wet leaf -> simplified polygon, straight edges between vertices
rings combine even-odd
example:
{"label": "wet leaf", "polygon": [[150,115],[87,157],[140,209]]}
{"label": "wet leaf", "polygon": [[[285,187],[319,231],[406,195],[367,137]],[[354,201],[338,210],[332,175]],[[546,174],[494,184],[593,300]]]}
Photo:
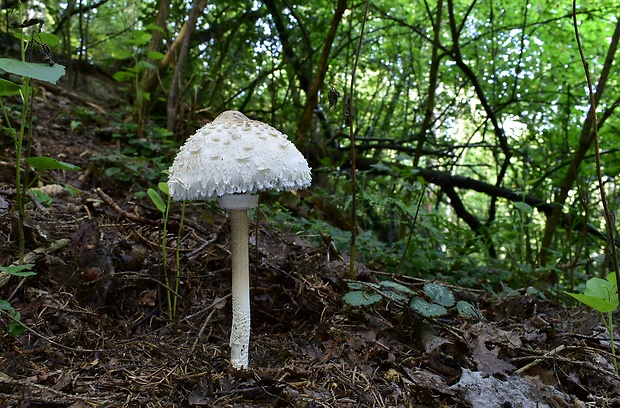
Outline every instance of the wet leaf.
{"label": "wet leaf", "polygon": [[428,283],[424,285],[424,291],[430,298],[434,302],[438,304],[447,307],[452,307],[455,303],[455,299],[453,293],[446,287],[440,284],[436,283]]}
{"label": "wet leaf", "polygon": [[462,301],[458,301],[456,305],[456,309],[460,315],[465,317],[468,318],[474,318],[478,319],[480,318],[480,314],[479,313],[471,303],[464,301],[460,300]]}
{"label": "wet leaf", "polygon": [[435,317],[442,316],[447,314],[447,309],[440,305],[436,304],[432,304],[423,299],[418,297],[414,297],[410,303],[410,308],[415,311],[427,317]]}

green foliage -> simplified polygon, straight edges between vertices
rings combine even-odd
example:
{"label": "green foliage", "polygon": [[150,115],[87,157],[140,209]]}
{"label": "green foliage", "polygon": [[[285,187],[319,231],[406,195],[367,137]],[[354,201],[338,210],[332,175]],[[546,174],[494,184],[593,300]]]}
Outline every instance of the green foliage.
{"label": "green foliage", "polygon": [[4,272],[14,276],[21,277],[26,277],[36,275],[36,273],[27,270],[31,268],[35,265],[33,264],[21,264],[23,265],[0,266],[0,272]]}
{"label": "green foliage", "polygon": [[454,295],[450,289],[443,285],[435,282],[430,282],[425,284],[423,290],[428,300],[422,298],[417,296],[411,299],[409,306],[412,310],[421,314],[426,317],[438,317],[448,314],[448,309],[453,309],[457,311],[459,315],[467,318],[480,319],[480,313],[468,302],[462,300],[457,303],[455,299]]}
{"label": "green foliage", "polygon": [[614,336],[614,325],[612,312],[616,311],[619,305],[618,292],[618,284],[616,280],[615,272],[607,275],[605,280],[597,277],[593,277],[586,282],[586,287],[583,294],[564,292],[567,294],[588,306],[600,312],[601,317],[610,337],[611,352],[614,357],[614,366],[617,372],[619,369],[616,356]]}
{"label": "green foliage", "polygon": [[618,290],[615,273],[610,273],[605,280],[597,277],[593,277],[586,282],[586,287],[583,294],[564,292],[582,303],[602,313],[611,312],[617,310],[619,305],[618,296]]}
{"label": "green foliage", "polygon": [[343,297],[343,301],[348,304],[355,307],[372,305],[382,300],[382,296],[379,294],[374,292],[370,292],[359,290],[354,291],[347,292]]}
{"label": "green foliage", "polygon": [[[7,335],[14,337],[21,335],[24,331],[24,327],[19,322],[21,318],[21,313],[15,309],[8,301],[0,299],[0,310],[8,313],[8,322],[6,327]],[[33,264],[24,264],[20,265],[0,266],[0,272],[4,272],[14,276],[23,278],[36,275],[36,273],[28,270],[34,266]]]}
{"label": "green foliage", "polygon": [[[3,80],[0,84],[0,108],[3,112],[6,125],[1,128],[12,137],[15,148],[15,184],[18,220],[17,226],[19,249],[19,263],[23,262],[25,248],[24,227],[26,196],[29,188],[35,180],[28,180],[29,172],[25,171],[23,179],[21,169],[22,155],[25,155],[26,162],[39,172],[52,169],[65,170],[77,169],[77,167],[51,158],[39,157],[30,157],[32,139],[33,117],[33,95],[34,89],[30,81],[34,79],[55,84],[65,71],[64,66],[54,63],[51,59],[49,48],[43,41],[58,43],[61,40],[51,34],[41,35],[36,28],[20,28],[16,37],[20,39],[22,60],[17,60],[4,58],[0,58],[0,69],[21,77],[21,85]],[[1,98],[16,94],[19,94],[22,100],[19,129],[14,129],[9,118],[9,113]],[[26,49],[32,48],[36,45],[50,58],[47,64],[38,64],[29,62],[26,58]],[[25,148],[24,142],[28,132],[28,144]],[[28,35],[23,34],[25,30],[29,31]],[[46,201],[48,197],[40,197]],[[18,12],[21,16],[21,11],[19,7]]]}
{"label": "green foliage", "polygon": [[65,171],[80,170],[79,166],[64,162],[58,160],[50,157],[30,157],[25,160],[34,168],[39,171],[54,170],[67,170]]}
{"label": "green foliage", "polygon": [[419,296],[410,288],[397,282],[386,280],[378,283],[360,282],[348,282],[349,290],[343,297],[343,301],[353,307],[368,306],[374,305],[386,299],[404,306],[408,304],[410,309],[426,317],[432,318],[447,315],[449,310],[456,310],[460,316],[470,319],[480,319],[480,313],[468,302],[462,300],[457,303],[451,290],[444,285],[434,282],[424,284],[423,290],[428,300]]}
{"label": "green foliage", "polygon": [[65,67],[59,64],[54,64],[53,66],[43,63],[31,63],[12,59],[0,58],[0,69],[13,74],[34,79],[56,84],[59,78],[65,74]]}
{"label": "green foliage", "polygon": [[[166,295],[169,317],[171,321],[175,319],[177,308],[178,293],[180,282],[180,253],[181,237],[183,224],[184,206],[182,211],[176,243],[175,264],[176,271],[175,275],[171,277],[168,270],[168,254],[167,247],[168,239],[167,234],[170,208],[171,204],[171,198],[168,186],[166,182],[159,182],[158,189],[165,195],[166,199],[165,201],[155,189],[151,188],[147,189],[147,194],[158,210],[162,213],[164,224],[162,234],[162,266],[165,283],[167,290]],[[163,175],[168,175],[166,170]]]}

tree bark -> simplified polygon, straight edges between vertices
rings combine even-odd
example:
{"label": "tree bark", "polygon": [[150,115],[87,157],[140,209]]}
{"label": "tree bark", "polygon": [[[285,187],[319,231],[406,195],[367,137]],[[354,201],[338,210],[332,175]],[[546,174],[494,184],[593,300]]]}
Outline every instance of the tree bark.
{"label": "tree bark", "polygon": [[180,103],[181,93],[181,75],[189,50],[189,43],[191,36],[196,24],[199,13],[203,10],[206,5],[206,0],[194,0],[192,6],[187,23],[187,31],[182,40],[179,52],[172,76],[172,80],[169,89],[167,101],[167,130],[171,132],[176,133],[179,114],[179,108],[182,104]]}
{"label": "tree bark", "polygon": [[[189,35],[194,28],[195,24],[190,27],[189,20],[184,23],[179,32],[162,59],[158,65],[157,70],[146,70],[142,79],[140,92],[151,94],[155,91],[158,77],[162,74],[174,63],[185,38],[185,37]],[[201,0],[199,6],[199,11],[203,11],[206,6],[208,0]]]}
{"label": "tree bark", "polygon": [[441,24],[443,1],[438,0],[435,22],[433,25],[434,31],[433,43],[429,78],[428,93],[425,113],[419,133],[413,162],[413,168],[418,167],[419,162],[422,155],[424,143],[431,127],[435,105],[435,98],[438,79],[438,75],[440,58],[439,54],[441,29]]}
{"label": "tree bark", "polygon": [[556,196],[553,205],[553,210],[547,220],[543,237],[541,243],[541,248],[539,256],[539,261],[541,265],[545,265],[548,260],[550,252],[550,246],[553,238],[563,214],[563,207],[566,202],[570,191],[577,178],[579,172],[579,168],[592,144],[594,135],[592,131],[592,113],[598,106],[607,84],[607,80],[614,60],[620,38],[620,18],[616,24],[615,30],[611,40],[603,68],[596,88],[595,99],[595,105],[591,107],[584,121],[582,129],[578,148],[571,160],[571,165],[568,167],[567,172],[561,184],[560,190]]}

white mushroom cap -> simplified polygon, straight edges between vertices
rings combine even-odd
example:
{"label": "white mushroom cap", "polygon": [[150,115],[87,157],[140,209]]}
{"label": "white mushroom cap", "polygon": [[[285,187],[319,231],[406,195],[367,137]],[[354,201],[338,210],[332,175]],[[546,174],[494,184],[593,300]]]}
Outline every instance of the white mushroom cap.
{"label": "white mushroom cap", "polygon": [[168,186],[171,197],[175,200],[196,199],[215,197],[232,194],[251,194],[265,190],[293,190],[308,187],[311,183],[311,172],[306,160],[303,156],[284,134],[262,122],[251,120],[238,111],[227,111],[222,113],[212,122],[199,129],[181,148],[169,170]]}

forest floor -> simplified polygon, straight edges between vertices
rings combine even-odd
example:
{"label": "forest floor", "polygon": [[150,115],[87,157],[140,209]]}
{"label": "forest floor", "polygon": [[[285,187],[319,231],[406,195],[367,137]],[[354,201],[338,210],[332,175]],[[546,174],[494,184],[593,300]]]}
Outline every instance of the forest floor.
{"label": "forest floor", "polygon": [[[251,226],[250,255],[252,282],[252,330],[249,371],[239,373],[230,369],[228,339],[231,323],[229,234],[226,214],[213,205],[188,205],[180,255],[181,270],[176,317],[169,321],[161,254],[162,215],[147,199],[136,201],[131,183],[107,176],[104,167],[129,140],[113,124],[112,113],[122,108],[110,82],[94,77],[88,79],[89,88],[78,94],[66,87],[48,87],[36,96],[33,154],[50,156],[81,167],[79,171],[51,172],[42,175],[40,186],[52,199],[51,203],[28,204],[26,221],[26,254],[32,256],[36,275],[20,280],[14,277],[0,291],[0,299],[8,300],[20,313],[24,332],[12,337],[6,330],[16,330],[6,311],[1,311],[0,368],[0,405],[4,407],[289,407],[553,407],[620,406],[620,379],[613,367],[606,333],[597,314],[586,309],[568,309],[562,304],[520,291],[509,297],[495,297],[483,291],[450,286],[457,300],[466,300],[477,307],[481,318],[471,320],[454,313],[435,319],[424,320],[396,298],[387,297],[373,306],[351,307],[343,302],[349,274],[347,257],[325,246],[312,246],[302,235],[273,229],[265,219]],[[0,139],[0,265],[7,266],[16,261],[18,252],[14,181],[15,167],[13,141],[5,134]],[[408,276],[394,276],[357,264],[357,280],[373,283],[387,278],[421,294],[425,281]],[[172,214],[169,270],[173,270],[178,214]]]}

